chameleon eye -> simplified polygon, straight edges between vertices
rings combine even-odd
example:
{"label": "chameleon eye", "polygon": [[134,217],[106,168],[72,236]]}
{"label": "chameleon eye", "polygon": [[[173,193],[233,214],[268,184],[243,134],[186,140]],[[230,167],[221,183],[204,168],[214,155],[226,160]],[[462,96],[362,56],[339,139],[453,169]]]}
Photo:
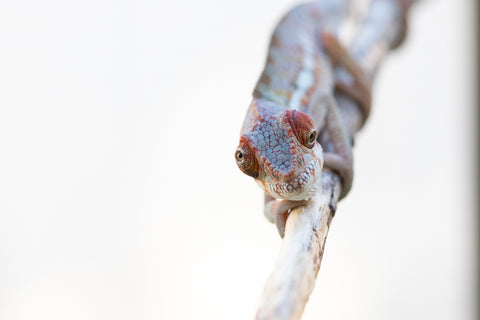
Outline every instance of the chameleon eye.
{"label": "chameleon eye", "polygon": [[308,138],[308,143],[310,146],[310,148],[313,147],[314,144],[316,139],[317,134],[316,130],[313,130],[310,134]]}
{"label": "chameleon eye", "polygon": [[235,154],[236,160],[237,162],[241,162],[243,159],[243,153],[239,150],[237,150]]}
{"label": "chameleon eye", "polygon": [[235,158],[237,165],[242,172],[246,174],[255,178],[259,177],[259,168],[257,160],[253,151],[247,142],[241,139],[240,143],[235,153]]}
{"label": "chameleon eye", "polygon": [[305,113],[293,110],[289,110],[287,113],[287,117],[294,132],[296,136],[300,143],[301,143],[308,148],[312,148],[315,144],[317,133],[314,127],[312,119]]}

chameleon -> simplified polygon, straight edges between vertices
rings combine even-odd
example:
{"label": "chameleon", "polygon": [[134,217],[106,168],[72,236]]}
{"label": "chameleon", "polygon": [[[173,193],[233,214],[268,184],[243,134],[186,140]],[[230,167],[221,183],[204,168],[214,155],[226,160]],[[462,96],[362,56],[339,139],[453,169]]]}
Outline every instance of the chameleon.
{"label": "chameleon", "polygon": [[[371,101],[369,84],[361,68],[350,56],[334,35],[326,30],[326,18],[325,11],[320,2],[300,4],[290,10],[277,25],[272,35],[264,69],[257,83],[241,129],[239,144],[235,152],[235,161],[241,171],[255,180],[265,193],[264,214],[269,221],[275,224],[281,237],[284,238],[286,222],[291,209],[304,205],[312,198],[319,187],[322,170],[327,169],[332,170],[340,177],[342,185],[340,199],[344,198],[352,187],[353,173],[352,141],[347,131],[334,97],[334,93],[343,93],[355,101],[363,112],[364,120],[368,117]],[[353,84],[347,85],[335,80],[335,67],[343,68],[353,79]]]}

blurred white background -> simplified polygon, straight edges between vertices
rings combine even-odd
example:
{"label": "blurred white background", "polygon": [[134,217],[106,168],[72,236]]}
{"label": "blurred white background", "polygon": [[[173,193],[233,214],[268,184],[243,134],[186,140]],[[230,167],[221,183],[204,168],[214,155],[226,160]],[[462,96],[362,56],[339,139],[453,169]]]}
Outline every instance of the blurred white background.
{"label": "blurred white background", "polygon": [[[296,1],[283,0],[241,1],[26,1],[5,1],[0,4],[0,284],[0,320],[47,319],[252,319],[262,288],[272,268],[281,242],[274,228],[262,215],[262,194],[253,181],[237,169],[233,158],[243,118],[265,59],[268,40],[275,23]],[[431,0],[412,8],[408,41],[385,61],[375,82],[373,115],[356,141],[355,184],[348,198],[341,202],[332,225],[317,283],[304,314],[304,319],[474,319],[475,279],[474,149],[473,1]]]}

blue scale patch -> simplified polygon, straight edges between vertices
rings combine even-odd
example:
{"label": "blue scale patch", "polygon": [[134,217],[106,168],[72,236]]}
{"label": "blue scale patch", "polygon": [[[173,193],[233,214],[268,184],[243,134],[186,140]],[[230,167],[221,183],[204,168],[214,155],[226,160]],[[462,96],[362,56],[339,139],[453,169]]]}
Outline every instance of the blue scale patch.
{"label": "blue scale patch", "polygon": [[252,140],[259,152],[259,154],[263,156],[267,165],[282,175],[286,175],[291,170],[292,162],[292,155],[290,149],[290,139],[287,130],[279,126],[278,121],[268,120],[261,123],[254,131],[249,134]]}

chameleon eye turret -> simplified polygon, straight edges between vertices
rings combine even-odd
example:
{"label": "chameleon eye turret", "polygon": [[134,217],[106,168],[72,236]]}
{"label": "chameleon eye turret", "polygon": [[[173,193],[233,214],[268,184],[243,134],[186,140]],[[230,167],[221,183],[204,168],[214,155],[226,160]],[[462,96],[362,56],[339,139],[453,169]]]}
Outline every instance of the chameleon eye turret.
{"label": "chameleon eye turret", "polygon": [[316,132],[314,124],[311,118],[306,114],[302,112],[294,110],[288,110],[287,113],[287,117],[294,132],[299,142],[303,145],[308,148],[312,148],[314,146],[316,138]]}
{"label": "chameleon eye turret", "polygon": [[316,139],[317,134],[316,130],[313,130],[310,134],[308,140],[308,144],[309,148],[313,147],[314,143]]}
{"label": "chameleon eye turret", "polygon": [[241,139],[240,143],[235,153],[235,158],[237,165],[242,172],[252,177],[257,178],[259,175],[259,166],[255,154],[247,142]]}

